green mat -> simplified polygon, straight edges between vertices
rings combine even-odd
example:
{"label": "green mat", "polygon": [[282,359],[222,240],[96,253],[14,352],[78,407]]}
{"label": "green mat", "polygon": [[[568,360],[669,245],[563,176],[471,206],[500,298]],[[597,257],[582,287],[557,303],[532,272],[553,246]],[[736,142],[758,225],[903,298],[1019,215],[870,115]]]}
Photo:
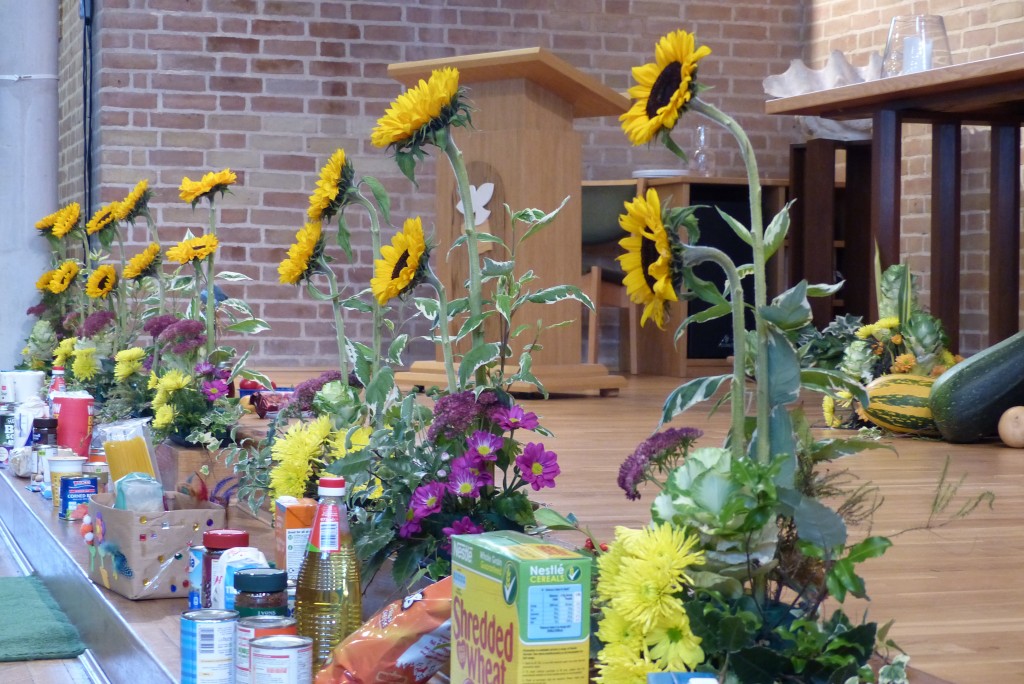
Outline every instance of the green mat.
{"label": "green mat", "polygon": [[0,620],[0,661],[17,661],[73,658],[85,651],[76,629],[68,620],[39,578],[33,575],[25,577],[0,577],[0,606],[4,606],[3,613],[6,619]]}

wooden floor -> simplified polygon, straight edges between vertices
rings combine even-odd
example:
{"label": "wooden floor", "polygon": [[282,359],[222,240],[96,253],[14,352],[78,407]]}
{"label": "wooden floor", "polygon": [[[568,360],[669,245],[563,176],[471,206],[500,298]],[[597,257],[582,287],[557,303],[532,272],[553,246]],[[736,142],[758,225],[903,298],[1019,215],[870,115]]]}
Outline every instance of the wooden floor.
{"label": "wooden floor", "polygon": [[[866,611],[870,619],[881,623],[896,619],[891,635],[910,655],[912,666],[959,684],[982,682],[1024,682],[1024,487],[1024,450],[1004,448],[999,444],[963,446],[913,439],[893,439],[897,454],[884,450],[864,452],[837,463],[863,479],[876,483],[885,499],[870,533],[891,536],[895,544],[885,556],[860,565],[871,601],[846,604],[847,612],[856,618]],[[618,397],[561,399],[525,402],[557,436],[544,444],[558,453],[562,474],[555,488],[534,495],[564,513],[572,512],[601,537],[612,536],[615,525],[640,526],[648,522],[653,489],[637,502],[627,501],[615,483],[620,462],[657,427],[662,401],[679,382],[672,378],[633,377]],[[946,456],[951,457],[950,475],[954,480],[966,474],[960,496],[965,497],[990,489],[997,497],[994,507],[977,510],[967,519],[936,530],[900,531],[924,526]],[[676,419],[673,425],[704,429],[703,445],[720,445],[726,428],[728,411],[710,417],[700,407]],[[808,398],[807,414],[820,417],[816,399]],[[869,533],[863,529],[850,532],[856,538]]]}

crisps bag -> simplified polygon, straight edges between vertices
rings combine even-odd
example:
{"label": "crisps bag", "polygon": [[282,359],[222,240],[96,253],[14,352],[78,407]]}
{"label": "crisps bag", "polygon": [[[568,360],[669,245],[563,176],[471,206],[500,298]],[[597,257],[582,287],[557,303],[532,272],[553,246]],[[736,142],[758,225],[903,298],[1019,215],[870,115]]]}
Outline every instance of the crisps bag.
{"label": "crisps bag", "polygon": [[400,600],[392,602],[380,610],[359,629],[336,646],[331,661],[316,677],[315,684],[368,684],[385,680],[390,684],[423,684],[450,662],[451,577],[448,577]]}

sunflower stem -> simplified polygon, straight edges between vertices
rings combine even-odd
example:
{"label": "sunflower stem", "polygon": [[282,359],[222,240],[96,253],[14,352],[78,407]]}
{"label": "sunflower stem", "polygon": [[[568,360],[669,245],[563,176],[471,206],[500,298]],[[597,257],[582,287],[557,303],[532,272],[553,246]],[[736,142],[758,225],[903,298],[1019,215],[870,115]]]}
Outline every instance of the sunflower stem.
{"label": "sunflower stem", "polygon": [[[207,360],[211,355],[216,347],[215,328],[216,302],[214,286],[214,270],[215,250],[211,250],[210,254],[205,258],[207,271],[206,276],[206,290],[207,294],[205,319],[207,336],[206,347]],[[209,197],[209,224],[208,235],[216,237],[215,206],[214,199],[211,193]]]}
{"label": "sunflower stem", "polygon": [[119,230],[115,229],[115,234],[118,242],[121,268],[120,275],[117,280],[117,290],[118,301],[116,314],[117,316],[117,323],[113,348],[114,352],[120,351],[120,346],[122,343],[122,336],[126,322],[125,309],[127,301],[127,287],[124,274],[126,264],[125,253],[125,246],[124,241]]}
{"label": "sunflower stem", "polygon": [[713,262],[724,271],[729,284],[732,315],[732,332],[734,337],[733,374],[730,402],[731,412],[731,433],[730,448],[734,459],[743,458],[745,451],[744,436],[745,432],[744,393],[745,381],[743,348],[741,344],[745,337],[744,304],[742,280],[734,263],[724,252],[715,248],[695,245],[686,247],[684,251],[684,266],[690,267],[703,262]]}
{"label": "sunflower stem", "polygon": [[[163,315],[165,308],[165,288],[163,280],[163,271],[162,267],[157,267],[154,272],[154,276],[157,281],[159,298],[157,315]],[[155,243],[159,246],[160,244],[158,228],[148,208],[148,204],[142,209],[141,214],[146,218],[147,228],[151,242]],[[159,258],[159,252],[155,258]]]}
{"label": "sunflower stem", "polygon": [[438,316],[438,325],[446,373],[448,381],[449,393],[455,393],[460,391],[455,373],[452,346],[450,338],[449,327],[448,301],[445,289],[428,264],[426,280],[436,291],[438,298],[439,311]]}
{"label": "sunflower stem", "polygon": [[320,262],[322,269],[328,280],[330,288],[330,295],[336,330],[336,335],[339,352],[339,369],[341,373],[341,381],[346,388],[349,384],[349,378],[347,345],[344,328],[344,322],[341,311],[340,295],[336,278],[334,273],[321,256]]}
{"label": "sunflower stem", "polygon": [[[755,454],[759,463],[767,464],[770,459],[769,411],[768,384],[768,338],[767,327],[760,313],[767,302],[767,290],[765,272],[765,256],[760,182],[754,150],[744,130],[732,117],[698,98],[694,98],[691,103],[692,109],[727,129],[737,141],[746,169],[748,183],[751,221],[750,230],[752,244],[754,284],[754,312],[757,339],[755,369],[757,408],[757,440]],[[744,338],[735,338],[734,344],[736,356],[743,356],[745,352]],[[733,397],[733,401],[742,401],[742,396]]]}
{"label": "sunflower stem", "polygon": [[[373,332],[371,368],[371,379],[377,376],[381,364],[381,352],[383,317],[383,308],[376,297],[371,297],[372,302]],[[366,209],[369,216],[372,242],[372,264],[382,259],[381,250],[381,235],[379,218],[376,208],[358,189],[355,193],[355,201]]]}
{"label": "sunflower stem", "polygon": [[[479,322],[472,332],[472,341],[474,349],[484,344],[484,330],[479,318],[482,314],[482,278],[479,255],[478,235],[475,229],[475,220],[468,174],[464,158],[453,138],[449,134],[445,150],[457,182],[457,190],[463,206],[464,226],[463,231],[466,238],[469,272],[469,284],[468,299],[471,316]],[[486,370],[482,367],[476,370],[476,384],[481,387],[486,381]]]}

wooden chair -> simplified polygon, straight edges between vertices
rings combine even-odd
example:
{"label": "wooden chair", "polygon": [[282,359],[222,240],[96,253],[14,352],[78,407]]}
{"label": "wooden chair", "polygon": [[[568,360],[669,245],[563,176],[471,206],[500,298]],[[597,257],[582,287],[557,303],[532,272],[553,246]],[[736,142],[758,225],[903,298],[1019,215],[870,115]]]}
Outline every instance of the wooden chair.
{"label": "wooden chair", "polygon": [[[638,374],[638,342],[639,316],[637,306],[630,301],[626,288],[619,279],[609,277],[609,272],[599,266],[591,266],[590,270],[582,276],[581,290],[594,302],[595,310],[590,313],[587,332],[587,362],[593,364],[598,363],[600,316],[600,309],[607,307],[614,307],[620,311],[625,310],[627,317],[627,324],[629,364],[629,372],[633,375]],[[624,338],[620,333],[620,345]]]}

